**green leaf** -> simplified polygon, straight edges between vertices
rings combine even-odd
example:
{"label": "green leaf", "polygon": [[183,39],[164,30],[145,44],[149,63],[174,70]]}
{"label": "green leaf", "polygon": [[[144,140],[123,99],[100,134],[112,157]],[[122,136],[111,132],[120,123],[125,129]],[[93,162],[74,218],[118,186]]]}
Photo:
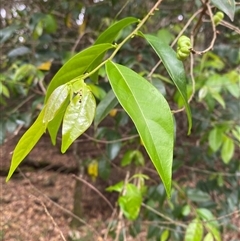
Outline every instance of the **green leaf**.
{"label": "green leaf", "polygon": [[17,30],[22,27],[20,25],[12,24],[11,25],[7,27],[0,30],[0,44],[2,44],[11,38],[15,32]]}
{"label": "green leaf", "polygon": [[42,21],[44,26],[44,30],[48,33],[55,33],[57,29],[57,23],[53,15],[49,14],[47,14],[43,17]]}
{"label": "green leaf", "polygon": [[216,101],[217,99],[217,101],[225,110],[225,102],[223,98],[219,93],[215,92],[210,94],[212,95],[212,96]]}
{"label": "green leaf", "polygon": [[122,167],[126,166],[130,164],[134,161],[135,161],[135,164],[140,165],[144,165],[144,158],[142,154],[139,150],[128,150],[124,155],[121,161],[121,165]]}
{"label": "green leaf", "polygon": [[61,150],[63,154],[73,142],[75,140],[84,132],[88,129],[92,122],[95,114],[96,104],[95,99],[88,87],[86,85],[82,87],[81,92],[81,97],[78,93],[70,103],[67,108],[63,119],[62,134],[62,143]]}
{"label": "green leaf", "polygon": [[14,150],[12,158],[11,163],[10,169],[6,180],[7,182],[9,180],[16,169],[20,164],[23,160],[33,148],[46,130],[46,126],[44,123],[43,125],[44,108],[40,113],[38,117],[31,127],[26,131],[19,141]]}
{"label": "green leaf", "polygon": [[209,233],[210,232],[213,236],[215,241],[220,241],[222,240],[221,237],[219,230],[213,225],[212,224],[207,222],[206,224],[205,222],[205,226]]}
{"label": "green leaf", "polygon": [[120,192],[118,193],[122,192],[122,190],[124,186],[124,182],[122,181],[121,181],[116,184],[107,188],[106,187],[106,191],[112,192],[113,191]]}
{"label": "green leaf", "polygon": [[235,1],[233,0],[211,0],[211,1],[217,8],[225,13],[231,20],[232,21],[234,20],[235,8]]}
{"label": "green leaf", "polygon": [[199,208],[196,210],[199,217],[200,218],[204,221],[206,222],[207,221],[216,227],[220,226],[219,225],[219,224],[216,218],[212,213],[211,211],[205,208]]}
{"label": "green leaf", "polygon": [[173,118],[171,111],[167,102],[160,92],[145,79],[127,67],[108,61],[106,65],[106,71],[113,90],[120,103],[133,121],[148,153],[164,184],[168,196],[170,196],[171,188],[172,162],[173,152],[174,129]]}
{"label": "green leaf", "polygon": [[92,46],[82,51],[74,56],[65,64],[62,67],[53,78],[48,87],[45,99],[45,103],[47,101],[51,94],[57,87],[66,83],[70,81],[79,76],[83,75],[92,64],[97,57],[104,53],[109,49],[113,48],[113,45],[112,45],[108,43],[104,44],[101,44]]}
{"label": "green leaf", "polygon": [[214,241],[214,237],[213,237],[212,233],[206,233],[208,234],[204,237],[203,241]]}
{"label": "green leaf", "polygon": [[205,98],[208,93],[208,91],[209,91],[207,86],[204,86],[199,90],[198,95],[200,101],[201,101]]}
{"label": "green leaf", "polygon": [[224,163],[227,164],[228,164],[232,157],[233,157],[234,151],[234,143],[232,139],[228,137],[225,137],[223,141],[223,143],[221,151],[221,157]]}
{"label": "green leaf", "polygon": [[94,121],[94,124],[95,130],[99,124],[108,114],[118,103],[118,101],[113,91],[111,89],[98,105],[96,109],[96,113]]}
{"label": "green leaf", "polygon": [[232,133],[234,137],[235,137],[238,142],[240,142],[240,126],[236,126],[235,129],[232,130]]}
{"label": "green leaf", "polygon": [[[138,22],[138,19],[133,17],[127,17],[115,23],[108,27],[105,31],[101,33],[95,42],[94,45],[98,44],[107,43],[112,43],[116,38],[121,30],[130,25],[134,23]],[[90,72],[92,70],[101,63],[104,56],[104,53],[100,54],[102,55],[99,55],[89,69]],[[91,76],[91,78],[96,84],[98,76],[98,71]]]}
{"label": "green leaf", "polygon": [[125,192],[123,196],[119,197],[118,202],[120,207],[123,212],[124,215],[130,220],[135,220],[138,216],[140,209],[142,201],[142,196],[140,190],[134,185],[130,183],[128,183],[125,187]]}
{"label": "green leaf", "polygon": [[226,86],[227,90],[231,93],[230,94],[236,98],[239,98],[240,96],[240,91],[239,87],[240,83],[229,83],[231,84],[226,84]]}
{"label": "green leaf", "polygon": [[47,128],[50,135],[51,141],[54,146],[56,144],[56,140],[57,134],[63,119],[63,117],[65,113],[67,107],[69,103],[69,100],[67,99],[66,98],[64,102],[61,106],[55,116],[54,119],[49,122]]}
{"label": "green leaf", "polygon": [[141,33],[139,34],[144,37],[152,47],[157,54],[161,59],[166,69],[172,80],[176,86],[180,94],[183,99],[187,114],[188,118],[189,127],[188,130],[188,134],[190,134],[192,123],[191,111],[188,102],[187,92],[186,81],[186,76],[183,64],[180,60],[178,60],[176,56],[176,52],[165,42],[158,38],[152,35],[145,35]]}
{"label": "green leaf", "polygon": [[202,191],[198,189],[188,189],[187,192],[187,196],[191,201],[198,202],[205,202],[211,200],[210,196],[207,193]]}
{"label": "green leaf", "polygon": [[223,134],[221,129],[217,127],[215,127],[215,128],[211,130],[208,137],[208,141],[211,148],[215,153],[220,147],[222,143],[223,139]]}
{"label": "green leaf", "polygon": [[104,89],[94,84],[88,84],[88,86],[91,90],[94,95],[97,99],[102,100],[106,95],[106,93]]}
{"label": "green leaf", "polygon": [[69,94],[69,89],[68,85],[65,84],[58,87],[54,90],[48,100],[46,105],[45,106],[45,110],[43,119],[43,123],[47,123],[51,121],[55,116],[61,107],[64,102],[67,98]]}
{"label": "green leaf", "polygon": [[201,222],[197,219],[194,220],[190,223],[189,224],[187,227],[184,239],[184,241],[202,241],[203,233],[203,226]]}
{"label": "green leaf", "polygon": [[161,235],[160,240],[161,241],[167,241],[169,237],[170,232],[168,231],[170,230],[164,230]]}
{"label": "green leaf", "polygon": [[185,205],[185,207],[184,205],[181,212],[183,216],[188,216],[190,214],[191,210],[190,206],[189,205]]}
{"label": "green leaf", "polygon": [[0,82],[0,95],[3,95],[8,98],[10,97],[10,94],[8,89],[4,84],[3,86],[2,82]]}
{"label": "green leaf", "polygon": [[101,33],[95,42],[94,45],[104,43],[112,43],[117,36],[121,30],[130,25],[134,23],[138,22],[138,19],[133,17],[127,17],[113,24],[109,27],[103,32]]}

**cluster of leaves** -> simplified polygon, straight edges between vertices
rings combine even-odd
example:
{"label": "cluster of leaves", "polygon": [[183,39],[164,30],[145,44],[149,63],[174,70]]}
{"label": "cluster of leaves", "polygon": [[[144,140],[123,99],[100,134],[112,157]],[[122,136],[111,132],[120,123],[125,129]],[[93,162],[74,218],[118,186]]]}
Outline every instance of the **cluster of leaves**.
{"label": "cluster of leaves", "polygon": [[[20,140],[14,151],[8,179],[46,131],[50,134],[52,143],[56,145],[56,137],[61,126],[62,140],[61,151],[64,153],[74,141],[90,127],[93,121],[96,138],[105,137],[109,140],[120,139],[120,126],[126,124],[126,115],[133,120],[132,130],[139,135],[141,141],[162,180],[163,184],[152,186],[147,185],[148,176],[141,174],[146,162],[143,152],[137,149],[128,150],[124,155],[121,162],[122,168],[133,163],[137,166],[135,175],[106,189],[119,192],[118,204],[126,219],[131,220],[130,234],[136,236],[140,231],[146,219],[152,222],[148,229],[148,239],[173,240],[203,240],[221,240],[221,224],[217,219],[217,215],[224,215],[234,211],[237,205],[237,195],[232,191],[237,188],[236,171],[240,168],[233,151],[239,147],[239,139],[240,126],[236,115],[238,108],[236,101],[240,96],[237,66],[239,62],[238,50],[231,47],[231,53],[220,44],[215,46],[215,53],[209,51],[201,58],[197,58],[194,70],[198,98],[192,101],[192,110],[194,123],[193,134],[201,144],[199,148],[184,140],[184,134],[178,135],[175,131],[174,121],[169,104],[173,101],[180,107],[184,106],[187,114],[189,135],[192,127],[192,116],[188,102],[189,95],[193,90],[188,80],[183,63],[177,59],[177,53],[168,45],[174,35],[167,29],[161,29],[155,35],[144,34],[139,31],[149,16],[140,21],[134,17],[128,17],[116,22],[99,35],[94,44],[70,58],[52,79],[47,89],[43,107],[37,119]],[[195,188],[182,188],[181,184],[185,179],[174,182],[171,186],[174,136],[176,136],[177,149],[173,169],[176,174],[180,167],[184,169],[184,161],[194,164],[199,163],[208,167],[209,178],[197,182]],[[20,62],[12,78],[9,71],[15,70],[10,67],[5,74],[5,79],[10,77],[12,86],[24,80],[24,97],[29,93],[29,87],[44,77],[38,67],[40,63],[49,63],[49,57],[36,59],[33,65]],[[57,23],[52,14],[34,14],[29,28],[32,38],[42,44],[50,44],[51,35],[56,33]],[[123,54],[125,50],[130,51],[128,40],[135,41],[145,45],[146,52],[141,51],[144,60],[150,58],[150,63],[138,62]],[[212,1],[212,3],[232,19],[235,11],[234,1]],[[159,68],[163,75],[154,74],[150,81],[143,77],[147,75],[157,55],[164,65]],[[109,113],[119,124],[116,131],[98,126]],[[108,156],[111,161],[120,153],[122,141],[107,145]],[[8,57],[24,56],[32,53],[23,46],[8,53]],[[99,161],[99,174],[107,179],[109,166],[106,161]],[[224,194],[228,199],[229,206],[219,200],[217,209],[212,197],[212,195]],[[228,167],[229,176],[214,167],[216,162],[222,167],[219,161],[219,156]],[[4,79],[1,83],[3,96],[9,97],[10,84]],[[2,44],[17,30],[11,30],[10,26],[3,30]],[[124,110],[118,113],[111,111],[120,104]],[[104,88],[99,76],[111,84]],[[225,34],[223,38],[232,40],[234,36]],[[174,31],[179,32],[182,27],[179,23]],[[83,36],[84,28],[79,27],[79,34]],[[173,100],[166,94],[168,91],[173,95]],[[231,188],[224,186],[226,182],[231,183]],[[69,14],[66,18],[66,24],[69,24]],[[183,143],[178,146],[179,138]],[[199,108],[202,104],[207,109]],[[94,176],[97,173],[94,166]],[[140,212],[142,206],[146,209]],[[226,115],[225,109],[230,110]],[[138,69],[137,73],[131,69]]]}

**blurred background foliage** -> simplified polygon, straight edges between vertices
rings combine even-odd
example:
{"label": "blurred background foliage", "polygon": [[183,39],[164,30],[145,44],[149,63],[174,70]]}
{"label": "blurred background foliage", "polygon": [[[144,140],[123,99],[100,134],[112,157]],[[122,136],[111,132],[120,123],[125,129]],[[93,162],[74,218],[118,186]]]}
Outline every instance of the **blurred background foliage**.
{"label": "blurred background foliage", "polygon": [[[128,232],[133,236],[140,232],[142,226],[148,226],[148,240],[169,240],[182,240],[186,223],[195,218],[204,221],[216,218],[216,223],[206,230],[216,227],[222,234],[237,233],[238,227],[229,214],[240,209],[240,164],[239,160],[240,126],[240,108],[239,104],[240,90],[239,74],[240,58],[239,49],[240,45],[239,30],[236,26],[240,16],[240,6],[237,4],[234,23],[226,15],[224,19],[230,27],[221,25],[217,27],[218,34],[214,49],[202,56],[194,55],[194,67],[193,72],[196,84],[196,92],[191,102],[193,117],[193,128],[191,136],[187,136],[187,122],[183,112],[175,113],[176,131],[173,170],[173,178],[174,182],[171,200],[166,199],[164,189],[146,156],[140,141],[135,135],[136,131],[128,117],[119,106],[113,109],[108,117],[110,124],[101,124],[94,129],[92,138],[103,139],[110,141],[123,138],[127,139],[108,143],[104,153],[100,153],[96,160],[98,171],[91,167],[95,176],[107,180],[111,172],[111,163],[117,160],[124,170],[129,170],[133,173],[145,173],[151,177],[143,186],[144,190],[139,194],[147,206],[129,227]],[[62,0],[57,2],[52,0],[18,1],[1,0],[1,21],[0,39],[1,51],[0,106],[1,118],[0,142],[5,142],[22,128],[30,125],[42,107],[45,91],[51,79],[61,66],[73,55],[94,43],[100,33],[115,21],[128,16],[143,18],[155,1],[132,0],[122,1],[111,0],[97,1]],[[134,38],[121,49],[116,57],[116,61],[133,69],[147,78],[163,93],[173,109],[182,108],[182,100],[173,86],[164,68],[161,64],[150,77],[149,73],[159,59],[141,38]],[[184,1],[169,0],[162,3],[160,8],[141,30],[145,33],[152,33],[170,44],[185,25],[189,19],[201,6],[201,0]],[[212,36],[212,31],[208,16],[205,15],[193,49],[201,50],[209,46]],[[111,88],[106,79],[105,71],[100,69],[98,83],[89,80],[94,94],[100,102]],[[130,26],[122,31],[116,42],[125,37],[134,27]],[[190,35],[192,28],[198,20],[197,16],[184,34]],[[165,218],[150,209],[157,210],[169,218],[169,223],[164,224]],[[189,96],[192,90],[191,78],[189,74]],[[184,65],[188,74],[190,62],[186,61]],[[134,135],[135,138],[125,138]],[[213,12],[218,11],[213,7]]]}

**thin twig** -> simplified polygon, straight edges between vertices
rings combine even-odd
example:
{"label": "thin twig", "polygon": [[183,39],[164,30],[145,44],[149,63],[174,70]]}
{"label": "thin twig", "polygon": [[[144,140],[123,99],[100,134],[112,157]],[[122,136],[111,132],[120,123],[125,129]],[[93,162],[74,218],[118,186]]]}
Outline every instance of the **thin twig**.
{"label": "thin twig", "polygon": [[240,29],[239,28],[235,26],[230,23],[223,20],[221,20],[220,25],[224,26],[234,31],[239,34],[240,34]]}
{"label": "thin twig", "polygon": [[88,186],[98,194],[108,205],[112,210],[113,212],[114,208],[112,205],[102,193],[96,188],[91,184],[86,181],[82,178],[78,176],[74,175],[73,176],[73,177],[82,182]]}
{"label": "thin twig", "polygon": [[194,49],[192,49],[192,52],[196,54],[201,55],[213,49],[215,41],[216,41],[217,35],[216,26],[213,19],[213,15],[211,7],[208,2],[206,5],[208,9],[208,11],[211,21],[212,28],[213,34],[211,42],[209,46],[209,47],[204,50],[200,51],[198,51]]}
{"label": "thin twig", "polygon": [[166,220],[167,220],[171,223],[177,226],[181,226],[181,227],[185,228],[188,226],[180,222],[176,221],[165,215],[156,210],[149,206],[143,203],[142,202],[142,206],[149,210],[158,215]]}
{"label": "thin twig", "polygon": [[130,0],[127,0],[122,7],[118,12],[115,17],[114,19],[117,19],[118,17],[127,5],[129,4]]}
{"label": "thin twig", "polygon": [[240,178],[240,173],[235,173],[237,174],[231,173],[221,172],[217,172],[205,170],[199,169],[200,168],[191,167],[184,165],[183,164],[183,168],[193,171],[194,171],[210,175],[212,175],[212,174],[225,176],[232,177],[236,176],[237,177],[239,176]]}
{"label": "thin twig", "polygon": [[[123,213],[121,209],[120,209],[118,217],[118,223],[116,231],[116,236],[114,241],[118,241],[119,239],[120,233],[122,228],[123,218]],[[130,173],[128,172],[130,171],[127,171],[124,183],[123,192],[122,190],[122,195],[124,196],[126,192],[126,186],[128,182]],[[125,239],[123,240],[125,241]]]}
{"label": "thin twig", "polygon": [[[177,41],[179,38],[184,32],[188,27],[196,16],[200,13],[202,12],[202,8],[200,9],[194,13],[191,17],[187,22],[180,32],[179,33],[178,35],[174,40],[171,45],[172,48],[177,42]],[[150,78],[157,68],[161,63],[163,61],[159,60],[155,66],[153,67],[148,75],[148,78]]]}
{"label": "thin twig", "polygon": [[37,197],[33,195],[35,199],[37,199],[40,203],[44,209],[44,210],[47,215],[51,220],[55,227],[59,233],[61,237],[64,241],[67,241],[64,236],[58,225],[55,221],[51,214],[49,212],[46,206],[43,202],[43,201],[38,198]]}
{"label": "thin twig", "polygon": [[[109,221],[109,223],[106,231],[104,235],[104,240],[107,240],[108,235],[111,228],[112,223],[113,222]],[[110,219],[111,221],[112,220],[117,212],[117,208],[115,208],[114,211],[113,211]]]}
{"label": "thin twig", "polygon": [[82,134],[88,138],[88,139],[93,141],[96,142],[104,144],[107,144],[119,142],[133,139],[139,137],[139,135],[138,134],[130,136],[125,137],[118,139],[106,141],[104,140],[100,140],[92,137],[85,133]]}
{"label": "thin twig", "polygon": [[29,184],[33,189],[46,199],[55,206],[61,210],[66,213],[70,216],[76,219],[80,222],[87,226],[89,228],[94,232],[96,236],[100,237],[100,235],[98,231],[93,227],[86,222],[82,219],[70,211],[60,205],[49,198],[46,194],[41,192],[38,188],[35,187],[32,183],[23,173],[19,167],[18,169],[21,175]]}
{"label": "thin twig", "polygon": [[17,110],[30,100],[34,97],[36,96],[33,94],[29,96],[23,101],[8,113],[10,114],[15,113]]}

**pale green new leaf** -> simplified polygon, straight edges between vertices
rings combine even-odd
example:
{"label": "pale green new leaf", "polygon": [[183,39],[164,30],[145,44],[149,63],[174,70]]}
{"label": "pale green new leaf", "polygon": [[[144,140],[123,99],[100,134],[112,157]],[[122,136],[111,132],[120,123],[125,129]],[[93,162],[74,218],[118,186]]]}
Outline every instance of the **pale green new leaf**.
{"label": "pale green new leaf", "polygon": [[92,46],[82,51],[71,58],[68,62],[64,64],[60,70],[59,70],[50,83],[48,87],[45,99],[45,103],[47,101],[51,94],[57,87],[66,83],[70,81],[79,76],[83,75],[92,64],[98,57],[99,56],[104,53],[108,50],[114,47],[113,46],[113,45],[109,43],[104,43],[106,44],[100,44]]}
{"label": "pale green new leaf", "polygon": [[226,138],[224,139],[221,151],[221,157],[224,163],[227,164],[228,164],[232,157],[233,157],[234,151],[234,143],[232,139],[228,137],[224,137]]}
{"label": "pale green new leaf", "polygon": [[67,98],[69,94],[69,89],[68,85],[65,84],[58,87],[54,90],[49,98],[45,107],[44,117],[43,118],[43,122],[46,123],[50,122],[55,116],[61,107],[64,102]]}
{"label": "pale green new leaf", "polygon": [[194,219],[187,227],[185,234],[184,241],[202,241],[203,233],[203,225],[198,219]]}
{"label": "pale green new leaf", "polygon": [[169,233],[169,229],[168,231],[167,229],[163,231],[160,238],[160,241],[167,241],[169,237],[170,231]]}
{"label": "pale green new leaf", "polygon": [[96,109],[96,113],[94,121],[94,127],[96,128],[98,125],[108,114],[118,103],[118,101],[113,91],[111,89],[104,98],[104,99],[101,100]]}
{"label": "pale green new leaf", "polygon": [[44,124],[43,123],[44,109],[43,109],[36,120],[32,125],[24,134],[19,141],[17,145],[14,150],[12,158],[11,163],[10,169],[6,180],[7,182],[9,180],[16,169],[33,148],[46,130],[46,125]]}
{"label": "pale green new leaf", "polygon": [[65,113],[67,107],[69,103],[68,97],[61,106],[55,116],[54,119],[49,122],[47,128],[48,132],[49,132],[52,144],[54,145],[56,144],[56,140],[57,134],[63,119],[63,117]]}
{"label": "pale green new leaf", "polygon": [[176,86],[180,94],[183,99],[185,108],[187,113],[188,121],[189,124],[188,133],[190,133],[192,125],[192,120],[191,111],[188,102],[186,83],[186,76],[184,68],[182,61],[178,60],[176,56],[176,52],[164,41],[163,41],[155,36],[151,35],[145,35],[141,33],[139,34],[144,37],[152,47],[162,61],[169,75]]}
{"label": "pale green new leaf", "polygon": [[213,237],[212,233],[207,233],[203,240],[204,241],[214,241],[214,237]]}
{"label": "pale green new leaf", "polygon": [[125,191],[124,195],[119,197],[118,202],[121,209],[124,215],[130,220],[135,220],[138,216],[140,209],[142,201],[142,197],[141,192],[136,186],[130,183],[128,183],[125,187]]}
{"label": "pale green new leaf", "polygon": [[95,114],[96,104],[94,96],[86,85],[84,85],[80,91],[81,91],[81,95],[77,94],[72,100],[68,106],[65,113],[63,120],[62,133],[62,143],[61,150],[63,154],[73,142],[74,141],[84,132],[88,129],[92,122]]}
{"label": "pale green new leaf", "polygon": [[148,153],[164,184],[168,196],[170,196],[171,188],[172,162],[173,154],[174,126],[172,113],[166,100],[158,90],[145,79],[130,69],[121,65],[109,61],[106,65],[106,71],[113,90],[120,103],[133,121]]}
{"label": "pale green new leaf", "polygon": [[235,8],[235,0],[211,0],[211,1],[218,9],[222,11],[226,14],[227,14],[229,18],[233,21],[234,20]]}

